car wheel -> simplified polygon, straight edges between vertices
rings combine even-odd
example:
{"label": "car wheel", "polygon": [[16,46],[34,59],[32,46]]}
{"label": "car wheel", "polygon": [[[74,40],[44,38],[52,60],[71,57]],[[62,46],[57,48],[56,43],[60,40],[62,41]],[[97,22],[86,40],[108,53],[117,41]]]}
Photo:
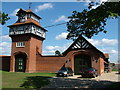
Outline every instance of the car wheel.
{"label": "car wheel", "polygon": [[73,72],[71,76],[74,76]]}
{"label": "car wheel", "polygon": [[84,74],[83,76],[82,74],[82,78],[85,78]]}
{"label": "car wheel", "polygon": [[66,74],[66,78],[67,77],[70,75]]}
{"label": "car wheel", "polygon": [[99,74],[96,74],[96,78],[98,75]]}

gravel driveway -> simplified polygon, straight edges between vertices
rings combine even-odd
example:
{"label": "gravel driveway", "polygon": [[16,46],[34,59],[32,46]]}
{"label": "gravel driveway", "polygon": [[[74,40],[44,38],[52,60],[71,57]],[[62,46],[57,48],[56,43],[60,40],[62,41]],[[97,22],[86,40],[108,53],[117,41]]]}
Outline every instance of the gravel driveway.
{"label": "gravel driveway", "polygon": [[118,72],[112,72],[110,73],[105,73],[100,76],[99,76],[95,78],[83,78],[77,75],[76,77],[76,75],[73,77],[62,78],[60,77],[49,78],[50,82],[51,83],[43,88],[104,88],[109,85],[115,82],[120,82],[119,75],[120,77],[120,74],[115,74]]}

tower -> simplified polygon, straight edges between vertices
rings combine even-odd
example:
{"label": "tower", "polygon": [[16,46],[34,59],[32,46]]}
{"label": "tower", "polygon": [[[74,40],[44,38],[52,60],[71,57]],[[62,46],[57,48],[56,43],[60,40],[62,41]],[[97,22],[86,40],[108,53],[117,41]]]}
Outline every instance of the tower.
{"label": "tower", "polygon": [[13,72],[35,72],[36,70],[36,52],[39,52],[37,53],[42,54],[42,43],[45,38],[45,35],[47,30],[46,30],[41,26],[39,21],[40,21],[41,18],[34,13],[33,13],[31,9],[25,10],[21,9],[17,12],[16,16],[18,16],[18,18],[17,22],[12,25],[8,26],[9,28],[9,36],[11,37],[12,41],[11,59],[10,64],[10,71]]}

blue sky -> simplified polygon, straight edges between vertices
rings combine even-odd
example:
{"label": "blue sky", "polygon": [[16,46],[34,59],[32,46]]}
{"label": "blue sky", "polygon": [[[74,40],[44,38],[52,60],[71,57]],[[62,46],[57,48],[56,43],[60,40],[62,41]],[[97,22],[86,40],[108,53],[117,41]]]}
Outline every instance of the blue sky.
{"label": "blue sky", "polygon": [[[87,9],[87,7],[88,3],[86,2],[32,2],[31,9],[32,11],[42,18],[40,22],[43,28],[44,27],[56,24],[63,23],[69,20],[66,18],[71,15],[72,15],[72,11],[76,10],[81,12],[83,9]],[[107,22],[106,30],[108,31],[107,34],[101,33],[96,36],[92,37],[92,39],[85,38],[100,50],[105,53],[109,53],[110,55],[110,61],[113,62],[117,62],[118,58],[118,20],[109,19]],[[46,40],[43,41],[43,55],[54,55],[55,50],[58,50],[62,52],[72,43],[72,40],[66,40],[65,38],[67,34],[67,28],[65,24],[61,25],[52,27],[46,28],[48,31],[46,35]],[[3,2],[2,5],[2,10],[6,13],[8,13],[11,19],[3,26],[2,27],[2,36],[0,36],[2,39],[2,41],[0,43],[0,50],[3,52],[0,54],[6,55],[10,55],[11,49],[11,40],[7,34],[8,34],[9,30],[7,26],[13,24],[17,19],[17,17],[15,15],[16,11],[17,11],[21,8],[27,10],[29,6],[29,3],[27,2]]]}

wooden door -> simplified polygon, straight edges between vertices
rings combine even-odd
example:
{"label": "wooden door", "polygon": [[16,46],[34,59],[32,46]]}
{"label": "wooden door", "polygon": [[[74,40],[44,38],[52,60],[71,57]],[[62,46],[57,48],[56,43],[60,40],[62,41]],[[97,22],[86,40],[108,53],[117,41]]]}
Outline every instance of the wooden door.
{"label": "wooden door", "polygon": [[18,72],[25,72],[26,66],[26,62],[25,57],[20,55],[21,56],[16,56],[15,63],[15,71]]}
{"label": "wooden door", "polygon": [[90,56],[82,54],[80,55],[75,56],[74,61],[74,72],[75,74],[79,74],[81,70],[83,70],[85,68],[90,68],[91,66],[91,60]]}

